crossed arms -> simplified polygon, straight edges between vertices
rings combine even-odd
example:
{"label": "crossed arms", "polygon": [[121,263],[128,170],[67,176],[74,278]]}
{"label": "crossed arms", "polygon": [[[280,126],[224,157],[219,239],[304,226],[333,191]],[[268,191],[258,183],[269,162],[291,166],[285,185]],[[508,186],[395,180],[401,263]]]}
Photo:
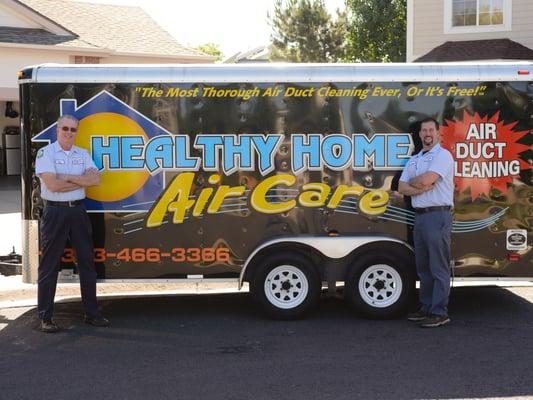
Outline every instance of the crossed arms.
{"label": "crossed arms", "polygon": [[418,195],[432,189],[434,184],[440,176],[436,172],[429,171],[413,178],[408,182],[399,181],[398,192],[404,195],[409,196]]}
{"label": "crossed arms", "polygon": [[42,173],[40,176],[48,189],[52,192],[60,192],[60,193],[73,191],[82,187],[96,186],[100,184],[100,174],[96,169],[92,168],[85,171],[84,175],[73,175],[59,174],[48,172]]}

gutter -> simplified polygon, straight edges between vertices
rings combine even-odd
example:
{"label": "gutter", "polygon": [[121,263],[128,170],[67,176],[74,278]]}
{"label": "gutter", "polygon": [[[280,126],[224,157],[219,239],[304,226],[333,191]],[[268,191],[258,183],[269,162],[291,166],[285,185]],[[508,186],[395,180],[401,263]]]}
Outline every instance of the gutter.
{"label": "gutter", "polygon": [[174,60],[177,62],[183,61],[198,62],[214,62],[216,57],[208,55],[175,55],[151,53],[119,52],[105,48],[92,48],[72,46],[48,45],[25,44],[0,42],[0,48],[13,48],[28,49],[67,52],[73,53],[70,55],[83,55],[83,53],[89,53],[93,56],[107,57],[114,56],[143,57],[141,58],[160,58]]}

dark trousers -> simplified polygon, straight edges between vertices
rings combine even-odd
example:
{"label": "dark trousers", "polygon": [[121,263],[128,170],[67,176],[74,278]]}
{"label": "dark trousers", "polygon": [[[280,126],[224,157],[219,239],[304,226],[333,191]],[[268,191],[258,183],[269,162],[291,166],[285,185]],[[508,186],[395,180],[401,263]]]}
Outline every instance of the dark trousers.
{"label": "dark trousers", "polygon": [[417,271],[420,281],[419,299],[424,311],[437,315],[447,315],[447,309],[450,287],[451,236],[452,214],[448,211],[432,211],[416,215],[414,229],[415,258]]}
{"label": "dark trousers", "polygon": [[54,206],[47,205],[44,209],[40,224],[40,241],[41,255],[38,272],[38,313],[40,319],[51,319],[53,314],[54,300],[56,290],[59,264],[68,237],[75,251],[79,273],[82,299],[86,314],[95,318],[98,314],[96,295],[96,280],[97,276],[94,264],[94,254],[91,225],[84,205],[79,205],[74,207]]}

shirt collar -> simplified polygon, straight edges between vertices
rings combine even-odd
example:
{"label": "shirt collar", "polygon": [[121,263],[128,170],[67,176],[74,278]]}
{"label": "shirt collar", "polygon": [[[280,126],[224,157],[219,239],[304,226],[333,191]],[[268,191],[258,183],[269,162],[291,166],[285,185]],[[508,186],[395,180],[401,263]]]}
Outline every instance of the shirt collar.
{"label": "shirt collar", "polygon": [[441,149],[440,143],[437,143],[436,145],[432,147],[433,148],[425,153],[424,154],[422,149],[418,154],[419,157],[425,156],[427,154],[433,154],[437,152]]}
{"label": "shirt collar", "polygon": [[[57,140],[52,144],[53,147],[55,152],[65,152],[60,145]],[[71,152],[76,153],[78,152],[78,148],[77,147],[73,145],[70,151]]]}

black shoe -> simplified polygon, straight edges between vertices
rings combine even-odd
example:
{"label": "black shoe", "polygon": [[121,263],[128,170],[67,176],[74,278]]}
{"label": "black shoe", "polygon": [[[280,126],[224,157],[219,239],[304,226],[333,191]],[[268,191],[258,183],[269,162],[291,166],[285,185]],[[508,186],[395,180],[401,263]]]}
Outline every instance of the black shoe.
{"label": "black shoe", "polygon": [[419,309],[417,312],[411,313],[407,315],[407,319],[410,321],[418,322],[422,321],[428,317],[429,315],[430,314],[422,309]]}
{"label": "black shoe", "polygon": [[420,327],[427,328],[433,328],[445,325],[451,321],[449,317],[446,315],[436,315],[432,314],[420,322]]}
{"label": "black shoe", "polygon": [[110,325],[110,321],[104,317],[103,316],[91,317],[86,315],[84,319],[84,323],[98,327],[107,327]]}
{"label": "black shoe", "polygon": [[53,320],[49,319],[45,320],[41,320],[40,329],[40,331],[47,333],[54,333],[59,332],[60,328],[58,326]]}

